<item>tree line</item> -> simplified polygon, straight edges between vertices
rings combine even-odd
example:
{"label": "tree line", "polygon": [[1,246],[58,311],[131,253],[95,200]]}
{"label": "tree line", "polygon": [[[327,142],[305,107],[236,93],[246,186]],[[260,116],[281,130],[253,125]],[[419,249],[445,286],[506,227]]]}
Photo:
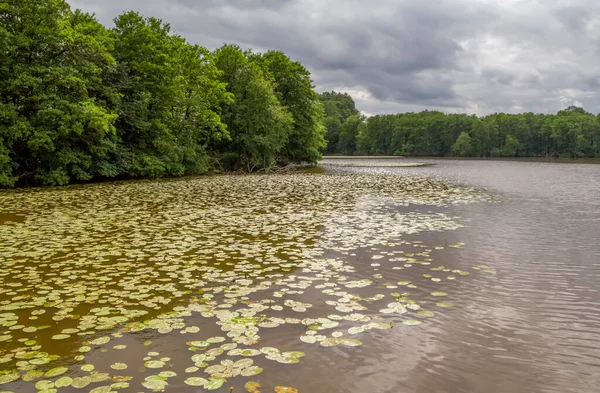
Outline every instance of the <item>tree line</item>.
{"label": "tree line", "polygon": [[593,115],[578,107],[571,106],[554,114],[539,114],[533,113],[513,114],[497,113],[482,117],[463,114],[446,114],[436,111],[379,115],[367,118],[358,111],[352,98],[346,93],[329,92],[321,95],[325,110],[326,138],[329,143],[325,153],[338,154],[424,156],[501,157],[565,157],[569,158],[600,157],[600,115]]}
{"label": "tree line", "polygon": [[118,16],[110,29],[99,23],[94,15],[73,9],[63,0],[5,0],[0,3],[0,186],[31,185],[61,185],[79,181],[125,178],[172,176],[204,173],[212,169],[256,171],[290,163],[316,163],[324,152],[330,154],[424,155],[431,156],[522,157],[537,156],[600,157],[600,118],[573,106],[553,115],[527,113],[515,115],[499,113],[483,117],[430,111],[366,117],[359,112],[349,94],[331,92],[316,94],[309,70],[280,51],[256,53],[229,44],[213,51],[190,43],[170,30],[169,23],[131,11]]}
{"label": "tree line", "polygon": [[5,0],[0,3],[0,186],[31,185],[60,185],[78,181],[118,178],[153,177],[204,173],[210,169],[251,171],[265,169],[281,164],[317,161],[326,145],[323,107],[307,69],[278,50],[258,54],[229,44],[212,52],[173,33],[166,22],[131,11],[118,16],[110,29],[104,26],[92,15],[72,8],[63,0]]}

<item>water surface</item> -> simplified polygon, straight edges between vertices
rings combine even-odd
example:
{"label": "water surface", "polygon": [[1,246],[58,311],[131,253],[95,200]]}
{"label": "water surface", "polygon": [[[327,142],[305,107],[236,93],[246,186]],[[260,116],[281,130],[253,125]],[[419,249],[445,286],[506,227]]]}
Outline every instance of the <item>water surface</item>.
{"label": "water surface", "polygon": [[512,162],[417,160],[433,166],[419,167],[381,166],[377,158],[360,167],[323,164],[324,173],[260,176],[221,176],[161,181],[120,182],[0,193],[0,321],[4,330],[0,332],[1,389],[17,392],[51,391],[64,392],[198,392],[206,389],[244,391],[245,383],[258,381],[264,393],[283,385],[304,392],[596,392],[600,377],[600,230],[600,166]]}

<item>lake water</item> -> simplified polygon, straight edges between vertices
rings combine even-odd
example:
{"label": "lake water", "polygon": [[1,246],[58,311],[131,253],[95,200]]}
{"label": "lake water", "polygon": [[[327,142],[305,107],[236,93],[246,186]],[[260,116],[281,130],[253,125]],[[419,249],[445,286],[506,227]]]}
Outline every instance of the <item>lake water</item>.
{"label": "lake water", "polygon": [[403,159],[324,160],[317,173],[205,177],[173,180],[120,182],[0,193],[0,392],[201,392],[207,390],[244,392],[247,382],[259,382],[262,392],[462,392],[598,392],[600,384],[600,165],[450,160],[418,160],[430,166],[406,167]]}

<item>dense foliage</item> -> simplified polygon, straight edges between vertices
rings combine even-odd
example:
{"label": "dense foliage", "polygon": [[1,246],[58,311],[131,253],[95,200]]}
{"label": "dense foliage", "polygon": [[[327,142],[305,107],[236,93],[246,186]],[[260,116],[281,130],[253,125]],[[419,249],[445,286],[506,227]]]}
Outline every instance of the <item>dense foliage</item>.
{"label": "dense foliage", "polygon": [[325,121],[327,146],[326,153],[340,153],[351,154],[356,150],[357,136],[361,125],[365,121],[365,117],[356,109],[355,103],[351,96],[346,93],[338,93],[333,91],[320,94],[320,98],[323,103],[325,112]]}
{"label": "dense foliage", "polygon": [[308,69],[280,52],[253,53],[228,44],[212,52],[172,33],[168,24],[130,12],[117,17],[112,28],[106,28],[91,15],[78,10],[73,11],[64,0],[5,0],[0,3],[0,186],[8,187],[28,184],[59,185],[77,181],[118,178],[171,176],[203,173],[211,169],[257,171],[291,163],[318,161],[322,151],[331,154],[374,154],[455,156],[541,156],[600,157],[600,119],[580,108],[572,107],[553,115],[527,113],[515,115],[501,113],[483,117],[429,111],[364,117],[348,94],[332,92],[316,94]]}
{"label": "dense foliage", "polygon": [[321,95],[321,99],[325,104],[328,146],[327,153],[343,154],[439,156],[507,157],[600,157],[600,118],[577,107],[570,107],[554,115],[529,113],[519,114],[498,113],[482,117],[463,114],[446,114],[435,111],[372,116],[366,119],[357,113],[351,96],[332,92]]}
{"label": "dense foliage", "polygon": [[5,0],[0,3],[0,186],[13,186],[17,184],[66,184],[70,182],[109,178],[175,176],[207,172],[210,168],[256,170],[291,162],[316,162],[325,144],[322,105],[313,87],[309,72],[300,64],[292,61],[281,52],[271,51],[264,54],[253,54],[232,46],[224,46],[213,53],[171,32],[169,25],[156,18],[146,18],[134,12],[128,12],[116,18],[111,29],[104,27],[93,16],[70,8],[64,0]]}

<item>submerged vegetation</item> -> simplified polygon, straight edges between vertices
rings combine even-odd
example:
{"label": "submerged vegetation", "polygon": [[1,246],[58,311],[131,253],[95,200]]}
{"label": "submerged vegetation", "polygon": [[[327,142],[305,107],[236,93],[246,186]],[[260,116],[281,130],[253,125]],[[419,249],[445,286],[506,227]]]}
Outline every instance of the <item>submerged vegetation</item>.
{"label": "submerged vegetation", "polygon": [[317,161],[324,146],[323,110],[306,68],[276,50],[259,55],[233,46],[225,46],[212,52],[171,32],[169,25],[158,19],[129,12],[117,17],[112,28],[106,28],[91,15],[78,10],[72,11],[64,0],[8,0],[0,3],[0,186],[9,187],[18,184],[62,185],[75,181],[118,178],[172,176],[203,173],[212,168],[229,170],[270,168],[278,163]]}
{"label": "submerged vegetation", "polygon": [[556,157],[567,158],[600,157],[600,115],[596,116],[577,107],[570,107],[554,115],[529,113],[517,114],[498,113],[482,117],[463,114],[446,114],[435,111],[429,111],[372,116],[367,119],[359,113],[352,98],[347,94],[331,92],[321,95],[326,114],[325,123],[327,128],[328,154],[339,154],[417,156],[503,157]]}
{"label": "submerged vegetation", "polygon": [[236,391],[297,391],[280,375],[276,388],[260,389],[262,373],[270,371],[274,362],[292,367],[333,346],[345,352],[374,339],[373,330],[401,333],[403,329],[417,329],[453,306],[452,288],[471,274],[494,273],[487,267],[478,266],[467,270],[436,263],[436,256],[465,245],[426,244],[418,233],[452,231],[464,225],[461,219],[445,211],[452,206],[490,201],[490,196],[476,189],[454,186],[435,180],[393,175],[351,174],[341,168],[335,173],[203,177],[175,180],[105,183],[71,187],[10,191],[0,194],[0,363],[0,389],[5,391],[76,392],[114,392],[130,387],[134,391],[186,391],[186,386],[210,390],[236,387]]}

